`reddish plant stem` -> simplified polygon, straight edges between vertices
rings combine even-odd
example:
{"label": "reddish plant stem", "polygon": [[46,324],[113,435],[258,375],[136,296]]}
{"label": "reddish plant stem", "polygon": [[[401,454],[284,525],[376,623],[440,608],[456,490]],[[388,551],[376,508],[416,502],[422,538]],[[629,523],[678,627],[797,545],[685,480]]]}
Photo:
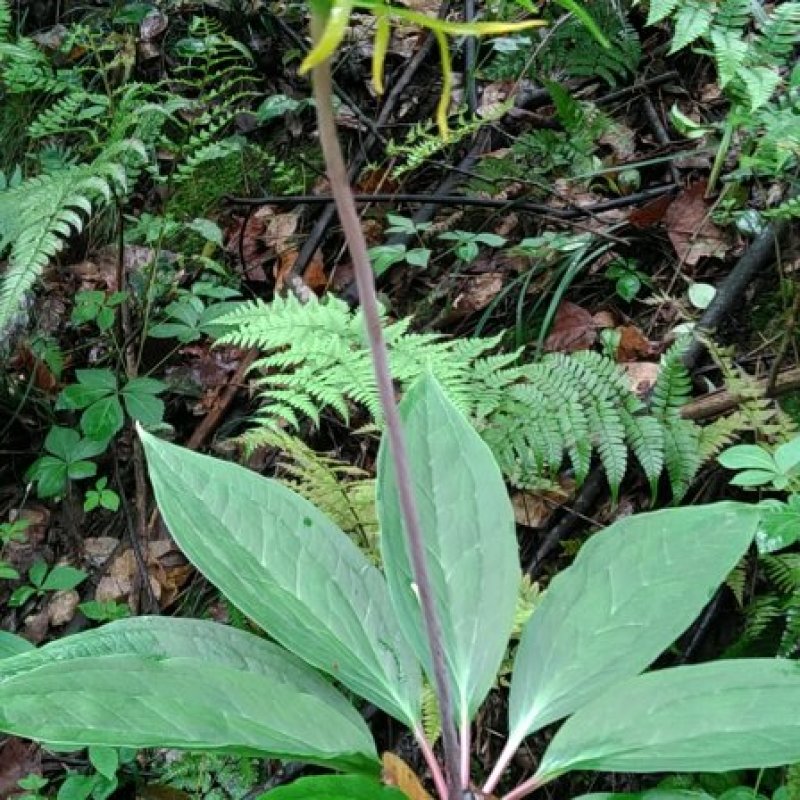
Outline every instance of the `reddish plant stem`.
{"label": "reddish plant stem", "polygon": [[430,743],[421,727],[414,730],[415,738],[431,773],[432,779],[436,788],[437,793],[440,798],[447,798],[448,794],[448,787],[441,769]]}
{"label": "reddish plant stem", "polygon": [[533,792],[541,786],[541,781],[535,776],[520,785],[516,788],[504,796],[502,800],[520,800]]}
{"label": "reddish plant stem", "polygon": [[[443,637],[428,571],[420,521],[412,486],[408,457],[401,423],[395,400],[387,350],[383,335],[374,278],[361,225],[338,139],[332,103],[332,80],[329,59],[314,68],[312,74],[320,141],[332,192],[353,265],[381,404],[395,473],[400,507],[406,533],[411,565],[420,601],[422,617],[431,655],[434,683],[441,714],[442,732],[448,783],[448,793],[443,800],[459,800],[460,750],[453,717],[453,706],[442,643]],[[314,40],[318,41],[324,26],[323,20],[312,11],[311,27]]]}

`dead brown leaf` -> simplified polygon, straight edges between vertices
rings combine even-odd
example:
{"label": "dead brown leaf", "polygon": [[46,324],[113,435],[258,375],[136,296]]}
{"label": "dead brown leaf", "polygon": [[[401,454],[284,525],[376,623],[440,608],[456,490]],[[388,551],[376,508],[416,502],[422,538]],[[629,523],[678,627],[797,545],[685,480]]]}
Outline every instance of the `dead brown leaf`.
{"label": "dead brown leaf", "polygon": [[621,363],[620,366],[627,375],[631,389],[638,397],[643,398],[647,397],[655,384],[659,371],[659,366],[657,363],[641,361],[637,362]]}
{"label": "dead brown leaf", "polygon": [[544,344],[544,349],[549,352],[572,352],[588,349],[595,343],[597,336],[597,327],[591,314],[585,309],[570,301],[564,300],[558,307],[553,324]]}
{"label": "dead brown leaf", "polygon": [[555,512],[566,500],[574,490],[574,481],[568,481],[557,491],[523,492],[515,492],[511,497],[516,523],[531,528],[543,528]]}
{"label": "dead brown leaf", "polygon": [[328,277],[324,270],[324,261],[321,250],[317,249],[314,254],[310,262],[303,272],[303,279],[306,285],[313,291],[319,295],[327,288],[328,282]]}
{"label": "dead brown leaf", "polygon": [[411,800],[432,800],[431,796],[426,791],[414,771],[398,756],[390,752],[385,752],[382,757],[382,779],[385,784],[397,787]]}
{"label": "dead brown leaf", "polygon": [[49,624],[54,627],[60,627],[70,622],[74,617],[77,607],[80,602],[80,597],[77,591],[72,590],[68,591],[57,591],[53,593],[48,602],[47,609]]}
{"label": "dead brown leaf", "polygon": [[706,180],[700,180],[679,194],[667,209],[664,219],[668,235],[678,257],[683,264],[693,268],[702,258],[708,257],[723,258],[729,250],[730,244],[724,231],[717,227],[711,219],[711,209],[704,197],[707,186]]}
{"label": "dead brown leaf", "polygon": [[504,280],[504,274],[500,272],[487,272],[468,276],[467,284],[454,300],[452,306],[452,312],[449,317],[450,321],[466,317],[488,306],[502,289]]}
{"label": "dead brown leaf", "polygon": [[646,338],[638,327],[631,325],[627,325],[617,328],[620,338],[615,355],[617,362],[627,362],[634,361],[641,358],[649,358],[656,354],[657,349],[655,345]]}

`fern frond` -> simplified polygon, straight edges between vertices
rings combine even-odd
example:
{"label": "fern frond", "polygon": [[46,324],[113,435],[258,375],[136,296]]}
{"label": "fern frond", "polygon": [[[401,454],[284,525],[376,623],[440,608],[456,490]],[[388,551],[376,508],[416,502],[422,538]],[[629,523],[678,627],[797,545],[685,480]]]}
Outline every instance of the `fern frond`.
{"label": "fern frond", "polygon": [[740,608],[744,607],[744,599],[747,580],[747,564],[746,559],[742,559],[727,576],[725,583],[733,594]]}
{"label": "fern frond", "polygon": [[8,40],[10,38],[12,23],[13,20],[10,6],[6,0],[0,0],[0,41]]}
{"label": "fern frond", "polygon": [[277,449],[280,453],[280,468],[278,478],[318,507],[343,530],[357,538],[359,545],[377,563],[379,558],[378,551],[378,524],[375,506],[375,482],[365,471],[331,457],[316,452],[298,438],[283,431],[261,428],[249,432],[235,441],[244,445],[246,452],[252,453],[255,448],[267,447]]}
{"label": "fern frond", "polygon": [[687,337],[683,337],[675,341],[663,355],[660,361],[660,368],[654,385],[650,402],[651,412],[659,419],[675,418],[679,416],[681,407],[689,400],[691,392],[691,378],[688,371],[683,364],[683,358],[689,346],[691,339]]}
{"label": "fern frond", "polygon": [[[763,216],[769,219],[776,219],[781,220],[796,219],[800,219],[800,195],[785,201],[779,205],[763,212]],[[800,120],[797,121],[800,125]]]}
{"label": "fern frond", "polygon": [[563,74],[569,77],[600,77],[612,87],[635,72],[641,59],[641,44],[637,32],[618,11],[617,4],[612,0],[589,0],[583,4],[610,44],[609,48],[599,44],[593,34],[580,20],[573,16],[552,29],[543,43],[536,68],[539,73],[543,70],[548,74]]}
{"label": "fern frond", "polygon": [[710,39],[712,44],[719,77],[720,88],[724,88],[739,76],[739,72],[747,57],[749,49],[748,44],[739,32],[731,29],[715,26],[710,33]]}
{"label": "fern frond", "polygon": [[[124,194],[127,184],[125,167],[113,158],[122,154],[114,149],[87,165],[74,166],[62,171],[31,178],[0,195],[0,254],[9,253],[8,265],[0,284],[0,332],[5,331],[22,303],[24,297],[49,262],[63,248],[69,236],[82,230],[86,218],[96,209],[109,203],[115,193]],[[139,145],[131,141],[126,148],[127,158],[140,153]]]}
{"label": "fern frond", "polygon": [[681,5],[675,17],[675,29],[670,50],[670,54],[676,53],[706,34],[710,27],[713,17],[713,13],[707,0],[690,0]]}
{"label": "fern frond", "polygon": [[427,681],[423,681],[421,703],[421,724],[427,740],[432,745],[437,742],[441,734],[441,719],[437,696],[435,691],[431,684]]}
{"label": "fern frond", "polygon": [[[494,354],[500,337],[450,340],[438,334],[409,333],[409,319],[384,324],[392,374],[401,393],[426,371],[432,372],[456,405],[471,419],[493,451],[507,477],[518,486],[549,486],[567,458],[579,483],[588,475],[593,452],[599,456],[615,497],[628,467],[628,449],[632,450],[653,487],[666,466],[676,492],[684,491],[698,467],[696,426],[680,418],[680,406],[688,397],[689,382],[681,365],[679,347],[664,361],[671,375],[659,383],[657,413],[651,413],[629,388],[626,376],[614,362],[598,353],[551,354],[534,364],[518,365],[518,352]],[[305,418],[319,425],[321,409],[330,408],[348,421],[354,408],[362,408],[379,424],[381,412],[360,312],[351,312],[345,303],[334,298],[303,303],[291,296],[268,303],[257,301],[241,304],[219,321],[229,330],[218,342],[259,349],[265,354],[253,366],[263,402],[254,421],[274,431],[286,426],[295,430]]]}
{"label": "fern frond", "polygon": [[790,57],[795,52],[800,36],[800,2],[784,2],[776,5],[761,28],[760,35],[756,40],[755,45],[758,56],[764,61],[778,65]]}

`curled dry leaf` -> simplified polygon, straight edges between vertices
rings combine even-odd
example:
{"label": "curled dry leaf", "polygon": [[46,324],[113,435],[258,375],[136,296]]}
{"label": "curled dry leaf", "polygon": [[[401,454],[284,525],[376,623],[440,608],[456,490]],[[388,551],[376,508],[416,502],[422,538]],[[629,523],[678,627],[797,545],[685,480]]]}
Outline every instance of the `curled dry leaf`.
{"label": "curled dry leaf", "polygon": [[48,602],[47,609],[48,620],[50,625],[54,627],[60,627],[70,622],[73,618],[80,600],[78,592],[74,590],[67,591],[57,591],[52,594]]}
{"label": "curled dry leaf", "polygon": [[615,357],[618,362],[625,362],[634,361],[640,358],[649,358],[656,354],[657,348],[655,344],[647,339],[638,327],[631,325],[626,325],[618,328],[617,331],[620,335],[619,343],[616,350]]}
{"label": "curled dry leaf", "polygon": [[488,272],[469,276],[465,287],[455,298],[452,305],[452,312],[448,320],[460,319],[485,308],[497,295],[503,287],[504,275],[500,272]]}
{"label": "curled dry leaf", "polygon": [[414,771],[398,756],[390,752],[385,752],[382,757],[382,779],[385,784],[397,787],[411,800],[432,800],[431,796],[427,793]]}
{"label": "curled dry leaf", "polygon": [[570,301],[562,301],[558,308],[549,334],[544,343],[544,349],[549,352],[573,352],[591,348],[597,339],[597,327],[592,315],[585,309]]}
{"label": "curled dry leaf", "polygon": [[681,262],[690,267],[695,266],[702,258],[709,257],[721,258],[726,255],[731,246],[724,231],[715,225],[711,219],[711,208],[704,197],[708,182],[701,180],[680,193],[670,205],[665,214],[664,220],[669,238]]}

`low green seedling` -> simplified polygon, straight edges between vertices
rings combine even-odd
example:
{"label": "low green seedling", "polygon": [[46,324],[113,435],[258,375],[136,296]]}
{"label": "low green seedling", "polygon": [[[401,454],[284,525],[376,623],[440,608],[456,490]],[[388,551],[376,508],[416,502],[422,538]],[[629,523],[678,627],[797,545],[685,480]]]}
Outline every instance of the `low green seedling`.
{"label": "low green seedling", "polygon": [[438,236],[440,240],[454,242],[453,251],[457,258],[467,265],[476,259],[479,253],[481,244],[495,249],[507,245],[507,239],[503,236],[491,233],[458,230],[443,233]]}
{"label": "low green seedling", "polygon": [[610,262],[606,268],[604,274],[606,278],[614,283],[616,295],[626,302],[632,302],[639,294],[644,286],[650,286],[651,282],[648,275],[640,270],[636,259],[626,258],[617,258]]}
{"label": "low green seedling", "polygon": [[49,431],[44,443],[46,454],[38,458],[27,471],[26,480],[36,484],[38,497],[43,498],[55,498],[65,494],[69,481],[84,479],[96,475],[97,465],[89,460],[105,451],[108,442],[81,437],[77,430],[56,426]]}
{"label": "low green seedling", "polygon": [[101,477],[96,483],[94,488],[86,491],[83,508],[87,512],[100,508],[115,512],[119,509],[120,503],[120,498],[117,492],[107,487],[108,481],[106,477]]}
{"label": "low green seedling", "polygon": [[108,622],[129,617],[131,613],[129,606],[126,604],[113,601],[102,601],[92,600],[79,604],[78,608],[84,615],[87,619],[98,622]]}
{"label": "low green seedling", "polygon": [[400,263],[405,263],[414,268],[427,268],[431,254],[431,250],[425,247],[409,248],[404,244],[396,244],[378,245],[370,248],[369,255],[372,266],[376,276],[380,276],[393,266]]}
{"label": "low green seedling", "polygon": [[24,792],[16,796],[18,800],[47,800],[47,795],[42,793],[49,783],[48,779],[38,775],[30,774],[16,783]]}
{"label": "low green seedling", "polygon": [[[421,746],[440,797],[453,800],[422,724],[422,675],[431,679],[432,663],[398,507],[397,484],[385,441],[379,453],[377,487],[383,572],[331,520],[289,488],[238,466],[186,450],[140,431],[160,512],[176,541],[199,570],[240,610],[271,635],[272,641],[212,622],[160,617],[124,619],[0,660],[0,731],[61,746],[168,747],[303,761],[341,771],[345,774],[309,777],[269,793],[269,797],[400,799],[399,791],[379,784],[380,761],[364,719],[330,682],[330,678],[408,726]],[[755,539],[762,511],[744,503],[676,508],[624,518],[589,539],[570,568],[556,576],[523,630],[511,675],[507,745],[480,790],[495,794],[516,751],[527,736],[564,719],[539,760],[535,775],[506,794],[506,800],[518,800],[561,775],[576,770],[636,772],[717,771],[775,766],[800,760],[800,664],[782,659],[738,659],[644,671],[692,622]],[[429,375],[408,390],[400,406],[410,459],[412,489],[418,504],[456,725],[464,753],[469,753],[471,724],[504,662],[521,580],[513,510],[500,473],[486,445]],[[466,757],[456,785],[475,788]]]}
{"label": "low green seedling", "polygon": [[796,437],[774,449],[759,445],[737,445],[722,452],[718,460],[721,465],[738,473],[731,479],[731,484],[747,488],[764,488],[780,492],[788,492],[785,502],[773,497],[760,503],[765,510],[763,525],[756,539],[759,551],[763,553],[771,553],[790,546],[800,539],[800,437]]}
{"label": "low green seedling", "polygon": [[75,297],[75,303],[70,319],[73,324],[80,325],[94,322],[101,333],[107,332],[114,326],[116,319],[116,310],[127,298],[127,292],[121,291],[109,293],[97,290],[78,292]]}
{"label": "low green seedling", "polygon": [[66,387],[61,393],[56,404],[57,409],[82,409],[80,428],[89,440],[107,442],[122,429],[126,411],[130,417],[148,426],[158,425],[162,421],[164,413],[164,402],[157,396],[167,388],[161,381],[145,377],[131,378],[120,387],[116,376],[110,369],[86,369],[75,371],[78,383]]}
{"label": "low green seedling", "polygon": [[14,590],[8,602],[9,607],[20,607],[33,597],[43,597],[47,592],[72,590],[85,580],[87,575],[84,571],[67,565],[56,565],[51,570],[43,560],[37,560],[28,571],[28,579],[30,583],[22,585]]}
{"label": "low green seedling", "polygon": [[721,453],[718,460],[721,465],[729,469],[738,471],[731,481],[732,485],[750,488],[769,488],[779,491],[787,491],[800,492],[800,437],[796,437],[773,450],[759,445],[737,445],[727,449]]}

